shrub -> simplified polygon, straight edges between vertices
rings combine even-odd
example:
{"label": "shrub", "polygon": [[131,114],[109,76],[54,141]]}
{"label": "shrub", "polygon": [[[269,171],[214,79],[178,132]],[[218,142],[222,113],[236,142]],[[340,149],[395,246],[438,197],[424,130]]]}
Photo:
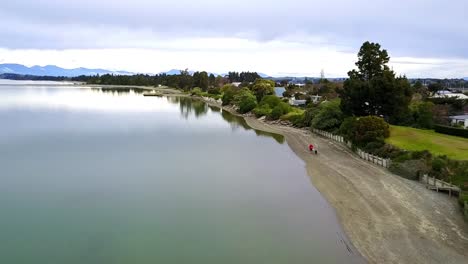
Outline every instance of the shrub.
{"label": "shrub", "polygon": [[414,180],[418,180],[418,176],[422,173],[426,173],[428,169],[425,161],[421,160],[405,160],[407,161],[399,162],[393,162],[389,169],[392,172],[398,175],[408,179]]}
{"label": "shrub", "polygon": [[467,129],[451,127],[447,126],[440,125],[436,125],[434,126],[435,132],[445,134],[462,137],[467,138],[468,138],[468,131]]}
{"label": "shrub", "polygon": [[415,123],[415,127],[421,128],[425,128],[429,129],[433,127],[433,112],[434,104],[431,102],[417,102],[419,103],[415,103],[410,106],[413,116]]}
{"label": "shrub", "polygon": [[312,127],[322,130],[331,131],[335,130],[339,128],[343,120],[343,114],[340,108],[340,100],[334,100],[332,101],[324,102],[320,104],[318,112],[315,116],[312,121]]}
{"label": "shrub", "polygon": [[273,108],[269,116],[267,117],[271,120],[275,120],[279,119],[282,115],[286,114],[291,110],[291,106],[289,104],[282,102]]}
{"label": "shrub", "polygon": [[303,122],[304,126],[309,127],[311,126],[313,118],[315,117],[319,110],[319,108],[315,106],[313,106],[306,109],[304,114],[304,118]]}
{"label": "shrub", "polygon": [[304,127],[304,112],[293,111],[280,117],[283,120],[287,120],[291,122],[295,127]]}
{"label": "shrub", "polygon": [[235,94],[236,96],[236,91],[234,90],[232,86],[225,86],[222,88],[226,88],[222,97],[222,105],[227,105],[231,104],[234,100]]}
{"label": "shrub", "polygon": [[446,158],[442,157],[437,157],[432,160],[432,170],[436,171],[437,172],[442,172],[443,169],[447,167],[447,163]]}
{"label": "shrub", "polygon": [[363,117],[356,119],[354,126],[354,131],[352,131],[352,142],[360,146],[365,146],[371,142],[384,142],[385,137],[386,138],[390,136],[389,128],[389,124],[385,122],[382,118],[374,116],[366,116],[368,117]]}
{"label": "shrub", "polygon": [[269,95],[273,95],[275,92],[274,87],[275,89],[275,82],[270,80],[262,79],[256,79],[252,86],[252,90],[258,101],[261,101],[264,96]]}
{"label": "shrub", "polygon": [[385,144],[384,142],[377,141],[379,142],[371,142],[367,144],[364,148],[364,152],[365,151],[369,153],[375,153],[378,149],[382,148]]}
{"label": "shrub", "polygon": [[275,95],[268,95],[264,97],[263,98],[259,104],[261,106],[268,105],[270,109],[274,108],[275,107],[283,101]]}
{"label": "shrub", "polygon": [[202,91],[201,88],[197,87],[196,87],[192,89],[191,92],[192,97],[193,95],[197,96],[201,96],[202,95]]}
{"label": "shrub", "polygon": [[349,141],[353,141],[354,137],[354,133],[356,121],[357,119],[354,117],[347,117],[349,118],[345,118],[340,127],[338,131],[339,134],[343,136],[345,140]]}
{"label": "shrub", "polygon": [[256,97],[252,94],[249,89],[245,88],[243,88],[243,89],[239,91],[239,93],[235,95],[234,101],[235,101],[239,108],[239,112],[243,114],[248,112],[254,109],[257,105]]}
{"label": "shrub", "polygon": [[208,93],[213,95],[217,95],[221,94],[221,92],[220,88],[216,87],[212,87],[208,89]]}
{"label": "shrub", "polygon": [[260,105],[256,107],[253,111],[256,117],[267,116],[271,113],[272,109],[266,104],[262,105]]}

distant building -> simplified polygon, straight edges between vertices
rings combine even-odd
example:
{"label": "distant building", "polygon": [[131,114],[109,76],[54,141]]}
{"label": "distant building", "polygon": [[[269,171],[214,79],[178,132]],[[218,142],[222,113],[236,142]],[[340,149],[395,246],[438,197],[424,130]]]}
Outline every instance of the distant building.
{"label": "distant building", "polygon": [[243,83],[239,82],[233,82],[230,84],[236,87],[238,87]]}
{"label": "distant building", "polygon": [[450,118],[453,125],[461,125],[465,128],[468,128],[468,114],[465,115],[453,116],[448,117]]}
{"label": "distant building", "polygon": [[275,92],[275,95],[280,98],[284,97],[283,96],[283,93],[287,90],[283,87],[276,87],[274,88]]}
{"label": "distant building", "polygon": [[322,96],[317,95],[313,95],[312,97],[311,95],[311,102],[316,103],[317,103],[321,100]]}
{"label": "distant building", "polygon": [[458,93],[454,93],[450,91],[446,90],[442,90],[437,92],[436,92],[434,96],[430,97],[433,98],[456,98],[462,100],[468,99],[468,96],[464,95],[466,94]]}
{"label": "distant building", "polygon": [[299,100],[292,98],[289,99],[289,104],[293,106],[299,106],[306,105],[306,101],[308,100]]}

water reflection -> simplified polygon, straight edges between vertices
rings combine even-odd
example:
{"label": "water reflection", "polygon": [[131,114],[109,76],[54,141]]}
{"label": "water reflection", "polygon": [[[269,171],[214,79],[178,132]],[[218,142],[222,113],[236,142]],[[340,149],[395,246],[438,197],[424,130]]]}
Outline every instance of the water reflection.
{"label": "water reflection", "polygon": [[233,130],[241,128],[247,130],[254,130],[257,136],[261,136],[270,137],[274,138],[278,143],[283,144],[285,140],[283,135],[282,137],[282,135],[254,129],[250,127],[247,123],[244,118],[237,116],[232,114],[227,111],[222,111],[221,114],[224,120],[228,122],[231,126]]}
{"label": "water reflection", "polygon": [[214,106],[209,106],[202,101],[186,97],[168,97],[168,101],[175,104],[179,104],[181,115],[184,119],[188,119],[188,118],[193,111],[195,117],[199,118],[200,117],[207,114],[209,109],[213,112],[220,112],[222,117],[226,122],[230,124],[232,130],[242,129],[245,130],[252,130],[259,136],[271,137],[281,144],[285,141],[283,136],[278,134],[263,131],[254,129],[249,126],[246,122],[244,118],[237,116],[232,114],[227,111],[223,111],[221,108]]}
{"label": "water reflection", "polygon": [[181,115],[184,119],[188,119],[188,118],[192,112],[196,118],[199,118],[208,113],[208,107],[204,102],[197,100],[192,100],[191,98],[185,97],[167,97],[167,100],[171,103],[180,105],[179,106]]}

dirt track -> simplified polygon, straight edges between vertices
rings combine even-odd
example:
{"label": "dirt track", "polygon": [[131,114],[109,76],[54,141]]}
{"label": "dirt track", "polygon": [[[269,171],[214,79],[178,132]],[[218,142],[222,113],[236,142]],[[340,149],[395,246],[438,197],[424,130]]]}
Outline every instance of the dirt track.
{"label": "dirt track", "polygon": [[[464,222],[456,200],[445,195],[428,190],[421,184],[393,175],[385,169],[360,159],[341,144],[313,135],[309,131],[288,127],[268,124],[251,117],[247,117],[246,121],[252,128],[282,134],[295,153],[306,162],[307,170],[313,183],[335,209],[345,231],[354,245],[365,258],[371,263],[468,263],[468,224]],[[317,144],[319,151],[319,155],[313,155],[308,152],[307,147],[309,143]]]}

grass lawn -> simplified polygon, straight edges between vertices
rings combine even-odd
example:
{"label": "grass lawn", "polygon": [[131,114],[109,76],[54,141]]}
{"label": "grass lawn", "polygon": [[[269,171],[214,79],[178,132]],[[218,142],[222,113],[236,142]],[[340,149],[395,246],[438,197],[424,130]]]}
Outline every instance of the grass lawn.
{"label": "grass lawn", "polygon": [[436,155],[446,155],[450,158],[458,160],[468,160],[468,139],[459,137],[436,133],[432,130],[424,130],[407,127],[395,126],[391,126],[390,131],[390,137],[385,141],[388,143],[407,150],[416,151],[427,150]]}

